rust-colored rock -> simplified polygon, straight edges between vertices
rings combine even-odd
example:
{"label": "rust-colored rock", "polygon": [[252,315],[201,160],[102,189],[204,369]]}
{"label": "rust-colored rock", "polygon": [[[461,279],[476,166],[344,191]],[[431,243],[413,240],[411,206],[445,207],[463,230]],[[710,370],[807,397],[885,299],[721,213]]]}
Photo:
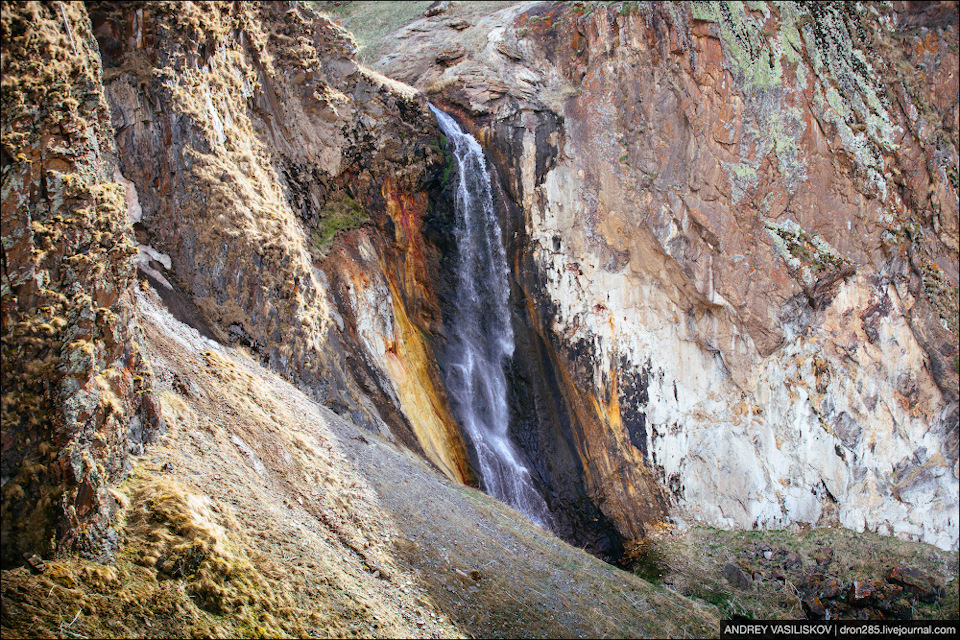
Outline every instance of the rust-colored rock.
{"label": "rust-colored rock", "polygon": [[[477,19],[462,32],[422,25],[395,34],[400,49],[381,59],[378,69],[431,93],[434,100],[461,115],[496,161],[505,190],[517,207],[515,262],[531,318],[563,376],[567,412],[592,498],[628,538],[666,514],[725,527],[837,524],[921,539],[955,549],[958,482],[958,344],[957,65],[958,20],[955,5],[866,5],[863,13],[841,4],[823,4],[645,3],[587,10],[570,3],[513,6]],[[467,49],[453,64],[437,65],[435,53],[457,42]],[[624,471],[650,482],[623,481]]]}
{"label": "rust-colored rock", "polygon": [[821,591],[820,596],[824,599],[831,599],[836,597],[841,591],[841,586],[839,582],[836,578],[829,577],[824,580],[821,586]]}
{"label": "rust-colored rock", "polygon": [[942,595],[942,588],[938,586],[933,578],[914,568],[903,565],[897,565],[890,569],[886,578],[888,582],[898,585],[905,591],[913,595],[922,602],[930,604],[939,600]]}
{"label": "rust-colored rock", "polygon": [[818,597],[814,597],[810,599],[802,600],[802,605],[805,613],[808,619],[824,619],[826,612],[824,605]]}
{"label": "rust-colored rock", "polygon": [[864,580],[857,580],[853,581],[848,590],[847,599],[852,605],[860,607],[866,606],[874,596],[876,594],[881,591],[883,585],[876,581],[866,579]]}

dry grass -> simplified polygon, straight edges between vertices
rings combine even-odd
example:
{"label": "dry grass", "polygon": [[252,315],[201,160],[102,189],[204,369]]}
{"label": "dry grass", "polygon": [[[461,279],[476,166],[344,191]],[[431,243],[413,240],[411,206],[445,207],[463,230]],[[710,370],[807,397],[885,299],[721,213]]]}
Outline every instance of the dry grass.
{"label": "dry grass", "polygon": [[115,491],[121,506],[121,551],[115,565],[105,566],[67,557],[48,563],[44,575],[32,575],[23,568],[3,573],[3,636],[62,637],[194,636],[217,637],[465,637],[651,637],[714,634],[717,619],[704,607],[597,560],[526,521],[513,510],[472,489],[453,484],[420,459],[336,417],[242,353],[205,341],[152,306],[160,303],[149,294],[141,297],[141,309],[151,307],[143,323],[169,432],[139,459],[128,480]]}
{"label": "dry grass", "polygon": [[376,60],[377,50],[371,51],[371,45],[387,34],[423,16],[423,12],[432,3],[428,1],[390,1],[388,2],[310,2],[316,9],[352,33],[357,44],[362,62]]}
{"label": "dry grass", "polygon": [[[683,595],[715,606],[720,618],[728,619],[736,615],[754,619],[801,619],[805,616],[794,584],[811,571],[835,578],[842,584],[849,584],[854,580],[884,580],[890,567],[902,563],[920,569],[945,586],[945,596],[935,604],[916,603],[912,613],[916,619],[955,620],[958,608],[958,554],[944,551],[931,546],[868,533],[857,533],[842,529],[817,529],[804,533],[785,531],[763,531],[733,532],[697,527],[683,533],[666,532],[652,539],[637,555],[636,569],[638,573]],[[764,577],[747,589],[739,589],[723,577],[723,568],[729,562],[735,562],[749,574],[760,574]],[[832,561],[825,568],[814,570],[816,556],[828,548],[832,551]],[[784,563],[783,554],[792,551],[799,555],[800,565],[792,569]],[[769,548],[774,554],[770,561],[764,557],[761,549]],[[776,574],[783,575],[783,580],[776,580]]]}
{"label": "dry grass", "polygon": [[[391,51],[394,44],[388,36],[394,32],[424,17],[423,13],[432,2],[426,1],[409,2],[403,1],[390,1],[386,2],[311,2],[317,10],[342,26],[353,34],[359,48],[359,58],[365,64],[372,64],[383,55]],[[478,17],[517,3],[506,1],[471,1],[469,2],[452,2],[446,11],[439,18],[445,20],[474,20]]]}

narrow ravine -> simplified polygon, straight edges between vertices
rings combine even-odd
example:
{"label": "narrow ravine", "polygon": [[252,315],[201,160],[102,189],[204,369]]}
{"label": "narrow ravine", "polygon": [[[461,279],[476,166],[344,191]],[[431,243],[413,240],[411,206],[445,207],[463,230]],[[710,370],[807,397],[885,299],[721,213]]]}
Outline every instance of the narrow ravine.
{"label": "narrow ravine", "polygon": [[458,250],[456,307],[450,335],[446,384],[456,416],[473,447],[483,488],[489,494],[515,507],[536,523],[549,528],[552,520],[545,501],[533,484],[529,467],[521,452],[509,438],[509,409],[505,365],[514,353],[514,338],[509,309],[509,274],[501,232],[496,216],[486,161],[479,143],[449,116],[431,105],[431,109],[447,139],[446,147],[456,166],[455,233]]}

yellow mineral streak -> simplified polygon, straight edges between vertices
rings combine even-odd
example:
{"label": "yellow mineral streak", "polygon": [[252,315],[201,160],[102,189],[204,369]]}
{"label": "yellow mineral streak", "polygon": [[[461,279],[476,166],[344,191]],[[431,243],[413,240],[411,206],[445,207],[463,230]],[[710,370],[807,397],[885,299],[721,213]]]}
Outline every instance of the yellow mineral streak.
{"label": "yellow mineral streak", "polygon": [[450,413],[447,401],[442,392],[435,374],[436,366],[417,327],[413,325],[402,302],[402,298],[394,283],[390,283],[395,323],[396,341],[387,347],[386,361],[397,390],[403,412],[407,417],[419,442],[428,458],[450,479],[462,483],[468,483],[471,479],[466,451],[458,425]]}

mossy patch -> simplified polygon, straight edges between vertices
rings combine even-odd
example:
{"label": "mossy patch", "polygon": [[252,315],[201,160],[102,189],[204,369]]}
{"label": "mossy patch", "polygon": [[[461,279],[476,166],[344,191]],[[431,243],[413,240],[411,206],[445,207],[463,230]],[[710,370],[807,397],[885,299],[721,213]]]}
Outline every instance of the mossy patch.
{"label": "mossy patch", "polygon": [[370,219],[366,214],[361,203],[347,195],[329,200],[321,211],[320,217],[315,227],[310,230],[311,248],[319,256],[326,256],[332,247],[335,237],[339,232],[357,228],[369,223]]}
{"label": "mossy patch", "polygon": [[765,221],[765,227],[776,251],[795,275],[807,286],[813,285],[817,279],[826,273],[835,271],[851,263],[818,235],[805,232],[798,224],[790,220],[780,223]]}
{"label": "mossy patch", "polygon": [[927,261],[920,264],[919,268],[926,296],[936,311],[944,328],[956,336],[960,331],[960,308],[958,308],[958,299],[960,299],[960,287],[951,284],[943,272],[935,263]]}
{"label": "mossy patch", "polygon": [[307,629],[302,623],[311,619],[310,612],[293,610],[289,596],[276,588],[276,580],[265,576],[272,566],[249,547],[229,513],[185,486],[165,478],[137,474],[115,494],[126,506],[122,513],[124,543],[114,565],[104,565],[70,556],[46,563],[42,575],[33,575],[24,568],[3,572],[3,636],[119,638],[142,634],[161,637],[306,637]]}

